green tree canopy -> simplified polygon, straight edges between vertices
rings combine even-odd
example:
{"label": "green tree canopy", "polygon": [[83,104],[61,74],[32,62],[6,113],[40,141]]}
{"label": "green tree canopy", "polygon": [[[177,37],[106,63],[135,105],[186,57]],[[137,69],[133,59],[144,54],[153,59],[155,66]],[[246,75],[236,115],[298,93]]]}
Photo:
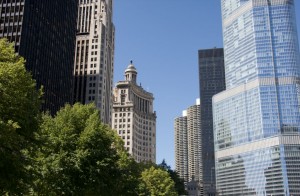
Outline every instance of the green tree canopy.
{"label": "green tree canopy", "polygon": [[25,153],[30,147],[33,139],[34,133],[38,128],[39,124],[39,115],[41,91],[37,91],[36,86],[36,82],[32,78],[31,74],[25,70],[25,62],[23,58],[17,55],[14,51],[14,47],[13,43],[9,43],[6,39],[0,39],[0,158],[0,193],[1,195],[8,192],[17,194],[23,192],[26,185],[30,177],[27,167],[29,163],[28,157]]}
{"label": "green tree canopy", "polygon": [[142,172],[141,177],[142,182],[140,186],[141,192],[140,196],[141,195],[162,196],[174,196],[178,195],[175,190],[175,186],[174,182],[169,175],[168,172],[160,168],[156,168],[152,166],[151,168],[147,169],[146,169]]}
{"label": "green tree canopy", "polygon": [[158,164],[158,168],[159,167],[163,169],[168,172],[173,181],[174,181],[175,185],[175,189],[179,195],[187,195],[188,193],[185,189],[184,180],[180,178],[180,177],[176,171],[172,170],[170,166],[167,164],[165,160],[163,160],[162,163]]}
{"label": "green tree canopy", "polygon": [[115,131],[111,130],[108,126],[101,123],[99,116],[99,112],[93,104],[83,105],[77,103],[73,106],[67,105],[57,113],[54,118],[49,115],[44,115],[38,139],[44,144],[36,154],[35,158],[37,162],[37,173],[41,174],[37,176],[36,185],[33,190],[40,195],[60,195],[64,194],[69,195],[114,195],[117,189],[118,181],[121,176],[119,169],[120,165],[123,164],[125,169],[126,165],[126,156],[121,164],[120,156],[123,146],[117,138]]}

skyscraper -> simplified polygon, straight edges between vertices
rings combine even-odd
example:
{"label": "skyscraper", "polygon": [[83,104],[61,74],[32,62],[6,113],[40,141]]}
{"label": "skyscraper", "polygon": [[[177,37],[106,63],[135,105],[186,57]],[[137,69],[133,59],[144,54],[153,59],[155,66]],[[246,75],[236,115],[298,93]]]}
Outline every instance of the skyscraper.
{"label": "skyscraper", "polygon": [[300,159],[300,136],[299,132],[300,124],[300,93],[299,88],[300,80],[300,58],[295,17],[294,0],[221,0],[222,6],[223,31],[225,64],[226,90],[213,97],[213,109],[217,189],[221,195],[300,195],[300,168],[298,167]]}
{"label": "skyscraper", "polygon": [[202,156],[201,133],[201,123],[200,119],[201,115],[200,104],[200,99],[197,99],[196,104],[192,106],[190,106],[187,110],[187,128],[188,138],[187,136],[188,144],[188,161],[189,181],[191,181],[194,177],[195,181],[201,182],[203,177],[202,174]]}
{"label": "skyscraper", "polygon": [[202,156],[201,133],[201,125],[200,118],[201,114],[200,107],[200,99],[197,99],[196,104],[189,107],[187,110],[183,111],[183,117],[177,117],[174,122],[175,138],[175,164],[176,168],[175,169],[178,173],[181,178],[187,183],[194,180],[198,183],[199,191],[198,189],[199,194],[202,193],[202,188],[201,190],[203,180]]}
{"label": "skyscraper", "polygon": [[225,86],[224,57],[223,48],[214,48],[212,49],[204,49],[198,51],[199,59],[200,100],[201,100],[201,121],[202,155],[203,175],[204,195],[213,195],[216,193],[215,186],[215,170],[214,147],[213,125],[212,102],[212,96],[224,90],[225,90]]}
{"label": "skyscraper", "polygon": [[188,182],[189,181],[188,168],[188,141],[187,136],[188,138],[187,127],[187,114],[186,110],[184,110],[182,116],[180,117],[175,118],[174,123],[175,143],[175,169],[178,174],[180,178],[184,180],[184,182]]}
{"label": "skyscraper", "polygon": [[137,71],[135,67],[131,62],[125,71],[125,81],[119,81],[114,89],[113,113],[112,118],[112,128],[116,130],[118,134],[124,141],[125,147],[137,162],[141,162],[150,161],[154,163],[156,162],[156,114],[153,108],[153,102],[154,98],[152,93],[145,91],[142,87],[137,85]]}
{"label": "skyscraper", "polygon": [[84,104],[94,102],[96,106],[100,111],[100,117],[102,121],[107,124],[111,124],[112,100],[113,77],[114,65],[114,37],[115,31],[112,19],[113,9],[112,0],[80,0],[79,4],[77,26],[76,49],[74,68],[75,81],[74,82],[74,101],[83,103]]}
{"label": "skyscraper", "polygon": [[76,23],[78,2],[75,0],[68,0],[64,1],[56,0],[41,1],[31,0],[4,0],[0,2],[0,38],[6,37],[10,41],[15,43],[15,48],[18,53],[26,59],[26,69],[30,71],[37,82],[38,86],[44,86],[44,100],[43,109],[48,110],[53,114],[68,102],[72,103],[72,95],[74,54],[76,30]]}

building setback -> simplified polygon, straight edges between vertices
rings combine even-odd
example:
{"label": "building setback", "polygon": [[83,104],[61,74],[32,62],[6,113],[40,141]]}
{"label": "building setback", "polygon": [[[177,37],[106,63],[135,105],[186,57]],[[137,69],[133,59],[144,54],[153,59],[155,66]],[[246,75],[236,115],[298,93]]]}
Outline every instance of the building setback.
{"label": "building setback", "polygon": [[114,66],[114,37],[115,31],[112,19],[113,10],[112,0],[80,0],[79,4],[77,25],[76,48],[75,54],[74,73],[75,78],[74,83],[74,102],[80,102],[83,104],[94,102],[96,106],[100,111],[100,117],[103,123],[111,125],[112,101],[113,76]]}
{"label": "building setback", "polygon": [[202,161],[201,159],[203,170],[203,177],[204,195],[211,195],[211,196],[216,194],[215,185],[215,170],[214,147],[213,125],[212,102],[212,96],[224,90],[225,90],[225,82],[224,59],[224,54],[222,48],[215,48],[211,49],[204,49],[198,51],[199,63],[200,97],[201,103],[201,133],[202,143],[201,141],[202,149]]}
{"label": "building setback", "polygon": [[150,161],[154,163],[156,162],[156,114],[153,110],[153,101],[154,99],[153,94],[146,91],[140,86],[136,85],[137,77],[137,72],[135,66],[131,62],[125,71],[125,81],[119,81],[114,89],[113,115],[112,116],[112,128],[116,130],[119,136],[123,139],[125,147],[137,162],[145,162]]}
{"label": "building setback", "polygon": [[[175,118],[174,124],[175,136],[175,169],[178,173],[181,178],[184,179],[186,185],[190,185],[197,183],[197,192],[199,196],[203,194],[202,184],[203,180],[203,174],[202,161],[201,163],[202,157],[201,132],[201,123],[200,119],[201,115],[200,104],[200,99],[198,99],[195,105],[189,107],[187,110],[183,111],[183,116]],[[186,186],[186,190],[190,187]],[[192,180],[194,182],[189,184]]]}
{"label": "building setback", "polygon": [[48,110],[54,115],[64,104],[72,102],[72,95],[74,54],[76,30],[76,23],[78,2],[75,0],[67,0],[63,1],[59,0],[38,1],[34,0],[2,0],[0,3],[0,38],[5,37],[10,41],[15,43],[15,50],[26,59],[26,69],[30,71],[37,82],[38,87],[43,86],[44,92],[44,97],[43,110]]}
{"label": "building setback", "polygon": [[226,90],[213,97],[213,110],[217,189],[220,195],[300,195],[300,107],[300,58],[295,15],[294,0],[221,0],[222,6],[223,34],[224,46]]}

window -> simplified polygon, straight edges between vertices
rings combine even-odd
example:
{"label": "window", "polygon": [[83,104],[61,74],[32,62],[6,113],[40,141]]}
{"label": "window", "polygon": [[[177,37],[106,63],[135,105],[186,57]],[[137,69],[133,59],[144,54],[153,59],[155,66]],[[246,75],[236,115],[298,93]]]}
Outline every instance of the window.
{"label": "window", "polygon": [[121,95],[121,103],[123,103],[124,105],[125,99],[125,95]]}

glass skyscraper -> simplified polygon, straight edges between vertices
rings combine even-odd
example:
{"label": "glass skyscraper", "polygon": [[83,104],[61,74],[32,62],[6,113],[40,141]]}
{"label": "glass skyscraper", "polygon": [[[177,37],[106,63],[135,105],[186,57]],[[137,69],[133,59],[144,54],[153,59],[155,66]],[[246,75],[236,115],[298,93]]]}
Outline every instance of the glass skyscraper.
{"label": "glass skyscraper", "polygon": [[299,132],[300,124],[300,59],[295,16],[294,0],[222,0],[222,9],[224,52],[226,85],[226,90],[213,97],[213,111],[214,127],[216,180],[218,195],[300,195],[300,136]]}

